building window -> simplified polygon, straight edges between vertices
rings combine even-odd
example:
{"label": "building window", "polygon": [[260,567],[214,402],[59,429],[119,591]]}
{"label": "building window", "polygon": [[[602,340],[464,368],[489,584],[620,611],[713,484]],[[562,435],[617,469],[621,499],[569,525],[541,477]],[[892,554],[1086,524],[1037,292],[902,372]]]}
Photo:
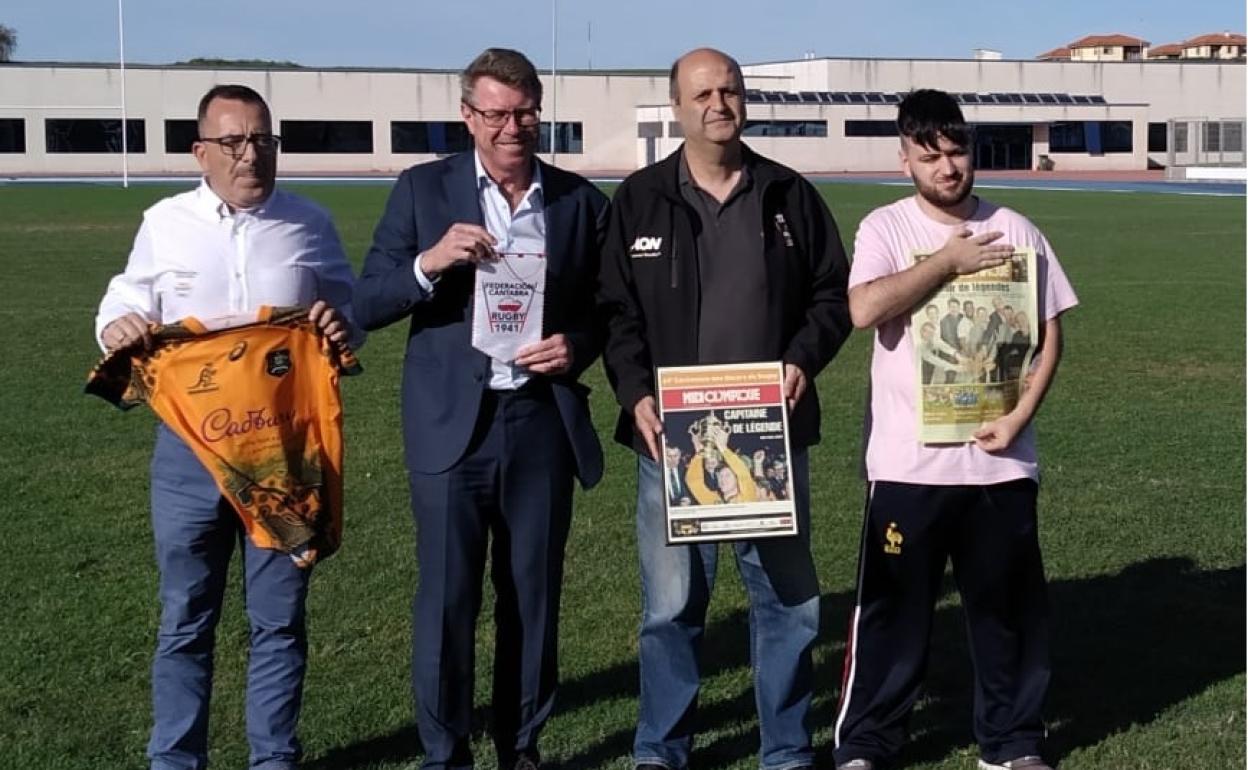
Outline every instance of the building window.
{"label": "building window", "polygon": [[827,121],[790,120],[747,120],[741,135],[749,137],[827,137]]}
{"label": "building window", "polygon": [[[583,127],[581,122],[558,122],[556,126],[556,137],[555,152],[565,154],[579,154],[583,152]],[[540,130],[538,152],[545,153],[551,152],[550,133],[551,124],[543,121],[540,125]]]}
{"label": "building window", "polygon": [[1150,122],[1148,125],[1148,152],[1153,153],[1162,153],[1167,151],[1167,124],[1163,122]]}
{"label": "building window", "polygon": [[684,136],[683,127],[681,123],[674,121],[670,121],[668,124],[668,136],[674,138],[683,138]]}
{"label": "building window", "polygon": [[25,124],[24,119],[0,119],[0,153],[13,153],[22,154],[26,153],[25,136]]}
{"label": "building window", "polygon": [[1086,152],[1086,143],[1084,131],[1084,124],[1080,122],[1056,122],[1049,125],[1049,153],[1079,153]]}
{"label": "building window", "polygon": [[396,154],[407,153],[430,154],[453,154],[471,149],[473,145],[471,136],[463,120],[454,121],[391,121],[391,152]]}
{"label": "building window", "polygon": [[663,121],[653,121],[651,122],[639,122],[637,126],[638,130],[637,136],[642,139],[651,138],[661,138],[663,135]]}
{"label": "building window", "polygon": [[1105,153],[1133,153],[1133,127],[1131,121],[1101,121],[1099,125],[1101,140],[1101,151]]}
{"label": "building window", "polygon": [[887,120],[846,120],[844,124],[844,133],[846,137],[898,137],[898,132],[896,122]]}
{"label": "building window", "polygon": [[282,139],[281,151],[288,154],[369,154],[373,152],[372,121],[282,120],[280,131]]}
{"label": "building window", "polygon": [[1129,153],[1133,151],[1132,123],[1128,121],[1090,121],[1086,122],[1052,122],[1049,127],[1049,153],[1086,153],[1094,155],[1109,153]]}
{"label": "building window", "polygon": [[1242,152],[1244,148],[1243,140],[1244,124],[1241,122],[1224,122],[1223,127],[1222,140],[1223,150],[1227,152]]}
{"label": "building window", "polygon": [[1188,152],[1188,122],[1178,122],[1174,124],[1174,151],[1177,153],[1184,153]]}
{"label": "building window", "polygon": [[1203,151],[1208,152],[1243,152],[1243,123],[1232,121],[1220,122],[1212,121],[1203,124]]}
{"label": "building window", "polygon": [[192,152],[194,142],[198,140],[198,121],[193,119],[172,119],[164,121],[164,149],[166,154],[180,154]]}
{"label": "building window", "polygon": [[[47,153],[122,153],[122,123],[120,119],[65,118],[67,119],[45,119],[45,138]],[[140,119],[126,120],[126,148],[129,154],[146,153],[144,120]]]}
{"label": "building window", "polygon": [[1220,152],[1222,149],[1220,124],[1216,122],[1208,122],[1203,124],[1203,150],[1207,152]]}

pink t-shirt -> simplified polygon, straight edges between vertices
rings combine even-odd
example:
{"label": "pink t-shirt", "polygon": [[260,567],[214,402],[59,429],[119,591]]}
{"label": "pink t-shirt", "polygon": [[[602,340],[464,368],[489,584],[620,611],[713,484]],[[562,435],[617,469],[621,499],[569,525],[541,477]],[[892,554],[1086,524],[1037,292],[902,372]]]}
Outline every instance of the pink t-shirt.
{"label": "pink t-shirt", "polygon": [[[918,441],[917,378],[909,312],[879,324],[875,335],[871,374],[870,407],[867,415],[865,465],[868,480],[940,485],[993,484],[1020,478],[1039,479],[1034,434],[1030,424],[1005,451],[991,455],[972,443],[927,445]],[[848,288],[903,271],[911,266],[913,251],[938,251],[953,233],[962,227],[976,234],[993,231],[1005,233],[998,242],[1035,248],[1039,296],[1037,306],[1044,322],[1076,304],[1078,300],[1048,241],[1028,219],[1013,211],[980,199],[975,213],[963,224],[949,225],[932,220],[921,209],[914,195],[873,211],[861,222],[856,237]]]}

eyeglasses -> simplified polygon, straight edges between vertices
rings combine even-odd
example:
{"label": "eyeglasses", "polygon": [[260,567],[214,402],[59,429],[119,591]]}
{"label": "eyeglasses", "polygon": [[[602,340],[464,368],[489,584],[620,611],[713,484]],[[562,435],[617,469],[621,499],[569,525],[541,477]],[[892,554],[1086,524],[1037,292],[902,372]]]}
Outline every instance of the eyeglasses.
{"label": "eyeglasses", "polygon": [[517,125],[523,127],[531,127],[538,124],[541,110],[537,107],[523,108],[512,110],[482,110],[467,102],[463,102],[469,109],[480,116],[483,122],[489,127],[498,128],[505,126],[509,117],[514,119]]}
{"label": "eyeglasses", "polygon": [[247,143],[251,143],[255,148],[257,153],[271,153],[277,150],[281,141],[281,137],[273,134],[254,133],[249,135],[229,135],[218,137],[200,137],[198,141],[218,144],[227,155],[233,158],[239,158],[244,155]]}

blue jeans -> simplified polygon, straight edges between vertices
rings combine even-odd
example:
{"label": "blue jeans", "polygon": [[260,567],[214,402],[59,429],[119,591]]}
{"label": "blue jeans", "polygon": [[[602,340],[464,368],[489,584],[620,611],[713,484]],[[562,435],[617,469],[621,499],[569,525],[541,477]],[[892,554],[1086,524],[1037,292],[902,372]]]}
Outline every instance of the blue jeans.
{"label": "blue jeans", "polygon": [[[637,526],[643,594],[643,617],[640,635],[640,711],[633,751],[635,764],[656,764],[675,769],[687,767],[692,746],[700,679],[700,651],[707,610],[716,575],[718,544],[666,546],[661,466],[643,455],[638,462]],[[809,545],[809,476],[807,451],[799,450],[793,453],[792,463],[799,536],[733,542],[738,570],[749,595],[750,651],[761,737],[760,766],[768,770],[814,765],[808,716],[813,690],[812,652],[819,624],[819,589]]]}
{"label": "blue jeans", "polygon": [[307,654],[304,605],[310,571],[297,568],[287,554],[255,547],[242,533],[241,523],[191,449],[167,427],[160,425],[151,467],[152,520],[160,581],[161,616],[152,673],[154,724],[148,748],[152,770],[199,770],[207,766],[208,715],[213,672],[214,632],[220,617],[229,561],[236,542],[242,540],[245,601],[250,628],[250,649],[246,704],[246,729],[251,750],[250,767],[256,770],[293,770],[302,752],[296,734]]}

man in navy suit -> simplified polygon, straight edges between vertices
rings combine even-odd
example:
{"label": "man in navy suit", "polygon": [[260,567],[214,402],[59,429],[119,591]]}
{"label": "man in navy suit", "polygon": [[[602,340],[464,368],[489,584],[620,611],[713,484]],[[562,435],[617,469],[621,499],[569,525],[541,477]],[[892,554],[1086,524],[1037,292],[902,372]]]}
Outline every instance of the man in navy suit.
{"label": "man in navy suit", "polygon": [[[520,52],[488,48],[461,73],[461,114],[473,139],[473,151],[407,169],[397,180],[375,233],[354,298],[359,324],[372,330],[407,318],[409,325],[402,385],[402,415],[420,578],[413,608],[412,679],[425,768],[468,768],[474,764],[469,744],[474,684],[474,639],[488,540],[496,595],[493,694],[494,739],[501,769],[530,770],[538,765],[537,736],[551,712],[557,676],[557,628],[564,553],[571,518],[573,477],[589,489],[602,474],[602,452],[588,411],[588,389],[576,380],[599,354],[602,342],[594,317],[595,284],[608,207],[607,198],[586,180],[536,160],[542,85],[532,64]],[[497,260],[500,253],[544,254],[545,276],[541,341],[521,348],[512,361],[494,359],[471,345],[476,266]]]}

